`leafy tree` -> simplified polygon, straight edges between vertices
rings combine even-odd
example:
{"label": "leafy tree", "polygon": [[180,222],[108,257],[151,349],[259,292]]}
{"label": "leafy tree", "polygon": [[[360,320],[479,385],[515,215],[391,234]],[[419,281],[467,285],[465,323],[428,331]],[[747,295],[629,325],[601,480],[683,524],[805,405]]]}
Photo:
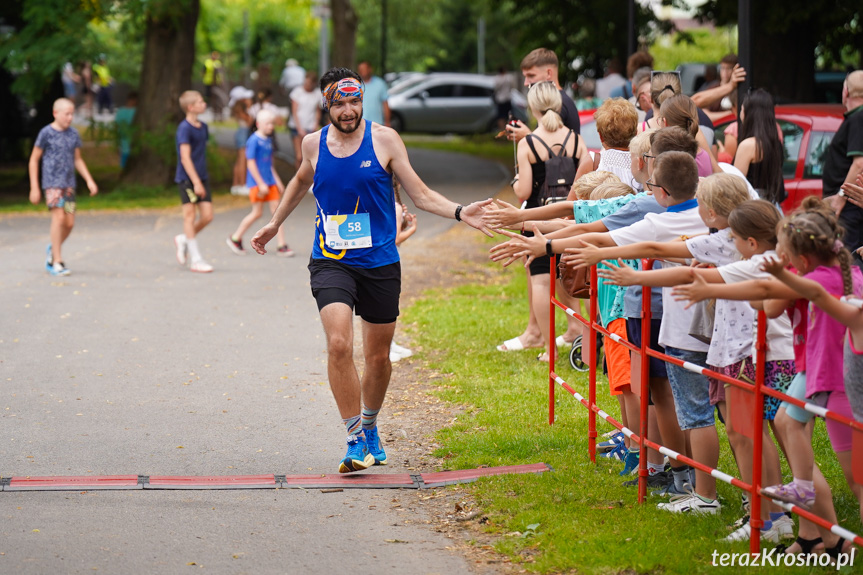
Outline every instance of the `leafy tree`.
{"label": "leafy tree", "polygon": [[192,66],[195,60],[195,32],[201,0],[131,0],[125,4],[133,16],[144,23],[144,51],[139,86],[139,100],[134,122],[134,128],[140,139],[124,173],[123,180],[148,185],[166,184],[171,181],[176,160],[173,142],[173,131],[183,115],[178,104],[179,96],[191,87]]}
{"label": "leafy tree", "polygon": [[[752,0],[752,64],[748,74],[753,86],[765,88],[778,98],[802,101],[812,100],[814,93],[814,75],[817,53],[824,64],[851,64],[852,53],[856,50],[857,67],[863,67],[863,19],[863,8],[858,0],[837,0],[828,4],[807,0]],[[738,0],[709,0],[697,9],[700,18],[721,25],[738,22]],[[674,0],[675,4],[689,4],[684,0]]]}
{"label": "leafy tree", "polygon": [[66,0],[6,0],[0,10],[0,18],[13,30],[0,41],[0,64],[15,76],[11,89],[30,104],[34,104],[44,97],[60,74],[64,63],[94,58],[101,46],[89,26],[90,21],[104,17],[107,13],[106,3],[96,0],[73,2]]}
{"label": "leafy tree", "polygon": [[[573,81],[581,72],[589,71],[598,76],[602,76],[605,63],[612,58],[617,58],[623,63],[627,57],[628,39],[628,12],[624,1],[592,0],[496,0],[498,5],[513,4],[512,15],[515,33],[510,37],[519,47],[522,55],[538,47],[545,47],[556,52],[561,62],[561,81]],[[636,29],[638,37],[647,38],[668,26],[656,21],[651,8],[636,1]]]}

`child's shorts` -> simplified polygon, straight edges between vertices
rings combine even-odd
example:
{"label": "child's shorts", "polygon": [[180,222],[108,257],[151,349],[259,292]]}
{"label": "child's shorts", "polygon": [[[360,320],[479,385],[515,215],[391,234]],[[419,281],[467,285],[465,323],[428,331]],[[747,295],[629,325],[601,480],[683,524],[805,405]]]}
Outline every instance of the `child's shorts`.
{"label": "child's shorts", "polygon": [[207,181],[202,181],[205,191],[204,197],[199,197],[194,191],[194,186],[191,181],[188,180],[178,183],[178,190],[182,204],[195,204],[199,202],[212,202],[211,193]]}
{"label": "child's shorts", "polygon": [[[642,341],[642,318],[626,318],[627,334],[627,339],[636,346],[640,348]],[[664,354],[666,349],[658,343],[658,339],[662,318],[655,318],[651,320],[651,328],[649,348]],[[666,366],[664,361],[654,357],[649,357],[649,378],[668,378]]]}
{"label": "child's shorts", "polygon": [[[604,338],[605,356],[608,369],[608,376],[611,394],[614,395],[619,395],[623,393],[622,389],[626,387],[630,386],[630,352],[628,348],[614,341],[609,337]],[[611,321],[607,328],[608,331],[626,339],[626,320],[622,318]]]}
{"label": "child's shorts", "polygon": [[257,186],[249,188],[249,197],[251,202],[262,202],[275,201],[279,200],[280,196],[278,188],[276,185],[270,185],[263,195],[261,194]]}
{"label": "child's shorts", "polygon": [[[806,399],[806,382],[805,373],[798,373],[791,382],[787,394],[791,396],[819,406],[853,420],[853,414],[845,391],[819,392]],[[834,452],[838,453],[851,450],[853,433],[850,427],[826,418],[826,427]],[[787,415],[801,423],[806,423],[813,418],[815,414],[791,404],[784,402],[780,406],[785,407]]]}
{"label": "child's shorts", "polygon": [[76,202],[75,189],[71,187],[66,188],[46,188],[44,191],[46,204],[49,209],[62,208],[66,214],[74,214],[76,210]]}
{"label": "child's shorts", "polygon": [[[793,360],[767,361],[765,368],[764,386],[786,394],[795,373],[795,365]],[[711,369],[732,378],[741,379],[748,383],[754,383],[756,376],[756,368],[750,356],[740,362],[724,367],[712,367]],[[710,387],[710,399],[712,406],[727,399],[725,389],[730,385],[709,377]],[[764,395],[763,419],[770,421],[774,420],[777,411],[782,401],[769,395]]]}

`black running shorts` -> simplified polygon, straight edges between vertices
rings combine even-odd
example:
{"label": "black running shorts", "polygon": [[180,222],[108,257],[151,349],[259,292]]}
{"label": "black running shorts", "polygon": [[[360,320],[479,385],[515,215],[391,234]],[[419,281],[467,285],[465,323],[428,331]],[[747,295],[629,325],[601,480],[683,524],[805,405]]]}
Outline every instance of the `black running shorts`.
{"label": "black running shorts", "polygon": [[318,259],[310,259],[309,267],[312,293],[316,300],[319,311],[331,303],[344,303],[354,310],[356,314],[369,323],[382,324],[395,322],[399,314],[399,301],[401,285],[401,270],[399,262],[375,268],[358,268],[335,261]]}
{"label": "black running shorts", "polygon": [[204,197],[197,196],[194,192],[194,186],[191,181],[187,180],[177,184],[179,194],[182,204],[190,203],[195,204],[199,202],[212,202],[211,194],[208,183],[207,181],[201,181],[206,191]]}

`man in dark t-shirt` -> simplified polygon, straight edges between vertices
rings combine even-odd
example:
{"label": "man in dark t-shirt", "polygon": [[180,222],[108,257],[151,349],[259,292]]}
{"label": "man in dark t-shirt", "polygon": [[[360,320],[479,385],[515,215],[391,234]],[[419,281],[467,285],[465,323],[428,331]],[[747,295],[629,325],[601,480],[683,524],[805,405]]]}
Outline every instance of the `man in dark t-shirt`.
{"label": "man in dark t-shirt", "polygon": [[[529,53],[521,62],[521,70],[524,77],[524,85],[528,87],[538,82],[547,81],[553,82],[560,92],[562,100],[560,115],[565,126],[573,130],[576,134],[580,134],[580,122],[577,108],[572,98],[561,89],[558,77],[559,60],[553,51],[543,48],[538,48]],[[508,138],[517,142],[532,132],[530,128],[518,121],[516,126],[507,125]]]}
{"label": "man in dark t-shirt", "polygon": [[[840,189],[845,183],[853,183],[863,172],[863,69],[850,73],[843,86],[842,100],[845,108],[845,118],[826,151],[822,176],[824,198],[839,215],[839,220],[846,231],[843,240],[846,246],[852,253],[863,245],[863,208],[846,201],[845,193]],[[858,255],[856,259],[858,266],[861,262]]]}

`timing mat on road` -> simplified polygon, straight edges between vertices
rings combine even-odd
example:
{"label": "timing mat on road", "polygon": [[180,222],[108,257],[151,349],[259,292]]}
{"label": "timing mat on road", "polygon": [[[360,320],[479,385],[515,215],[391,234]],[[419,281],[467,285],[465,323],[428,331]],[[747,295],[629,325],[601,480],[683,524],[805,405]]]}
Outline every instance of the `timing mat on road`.
{"label": "timing mat on road", "polygon": [[244,489],[422,489],[472,482],[482,477],[510,474],[539,473],[552,469],[544,463],[537,464],[480,468],[474,469],[415,474],[406,473],[398,474],[368,473],[321,475],[258,475],[236,476],[158,476],[136,475],[96,476],[31,476],[0,478],[0,490],[9,492],[20,491],[81,491],[104,490],[183,490]]}

